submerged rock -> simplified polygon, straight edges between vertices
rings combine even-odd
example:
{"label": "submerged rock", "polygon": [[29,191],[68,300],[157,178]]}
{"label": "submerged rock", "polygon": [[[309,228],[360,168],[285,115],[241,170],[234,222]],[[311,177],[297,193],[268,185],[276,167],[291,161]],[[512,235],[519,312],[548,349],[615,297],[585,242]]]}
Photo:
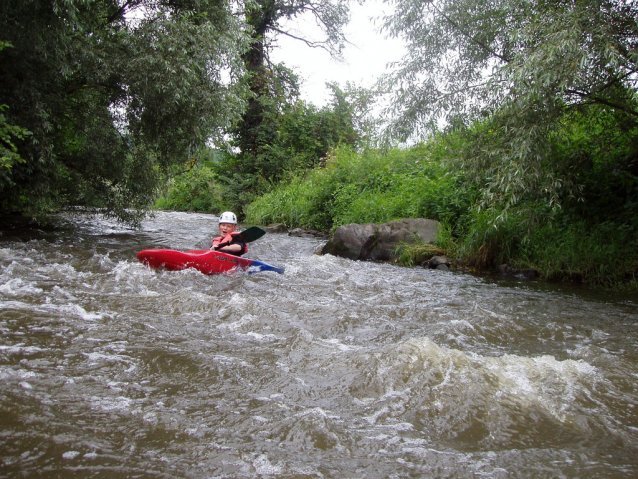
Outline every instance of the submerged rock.
{"label": "submerged rock", "polygon": [[287,235],[295,237],[316,238],[325,238],[328,236],[326,233],[316,230],[305,230],[300,228],[296,228],[289,231]]}
{"label": "submerged rock", "polygon": [[448,271],[452,268],[449,261],[446,257],[440,256],[433,256],[428,262],[424,264],[424,267],[431,269],[443,270],[444,271]]}
{"label": "submerged rock", "polygon": [[540,276],[539,272],[535,269],[531,268],[525,269],[517,269],[513,268],[508,264],[503,264],[498,267],[499,273],[504,276],[516,277],[522,279],[531,280],[538,279]]}

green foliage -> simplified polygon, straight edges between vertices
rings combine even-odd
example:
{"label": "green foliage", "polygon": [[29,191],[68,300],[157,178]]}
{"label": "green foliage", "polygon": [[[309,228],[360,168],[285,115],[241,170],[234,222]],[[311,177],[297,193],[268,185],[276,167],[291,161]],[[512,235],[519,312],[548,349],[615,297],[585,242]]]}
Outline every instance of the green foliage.
{"label": "green foliage", "polygon": [[499,191],[489,185],[496,170],[489,164],[483,165],[484,180],[482,208],[471,212],[472,218],[458,253],[468,263],[478,268],[492,268],[506,261],[520,268],[531,267],[538,269],[545,278],[557,280],[576,280],[595,285],[622,287],[636,285],[635,275],[638,258],[636,239],[638,228],[638,129],[621,115],[605,107],[590,109],[588,116],[577,110],[563,117],[560,127],[550,135],[547,147],[552,161],[543,162],[543,174],[550,175],[563,184],[554,188],[554,195],[546,195],[544,191],[531,190],[520,196],[516,203],[506,201],[508,190],[502,190],[501,198],[490,197],[484,193]]}
{"label": "green foliage", "polygon": [[[507,178],[498,188],[496,183],[504,175],[510,175],[512,170],[501,170],[487,160],[469,177],[482,193],[480,208],[470,212],[471,220],[462,240],[459,255],[468,263],[478,268],[492,268],[507,261],[519,267],[536,267],[546,278],[565,279],[577,277],[592,284],[620,283],[634,271],[638,255],[632,247],[638,228],[638,127],[613,110],[599,106],[589,110],[588,114],[574,110],[563,116],[558,128],[547,137],[548,158],[535,174],[558,182],[551,195],[540,187],[526,191],[507,188],[519,178]],[[470,147],[475,148],[498,137],[498,130],[490,129],[491,121],[473,127],[471,134],[463,135]],[[469,151],[465,145],[459,151]]]}
{"label": "green foliage", "polygon": [[451,124],[460,121],[468,124],[500,110],[504,103],[513,121],[516,114],[529,127],[534,126],[534,119],[550,118],[567,106],[605,105],[634,117],[637,113],[634,95],[638,57],[635,48],[635,40],[638,34],[638,6],[633,2],[601,2],[594,0],[575,2],[556,2],[501,0],[487,3],[481,0],[434,0],[425,3],[419,0],[398,2],[392,15],[386,18],[385,30],[393,36],[406,38],[408,51],[394,73],[387,78],[396,93],[394,105],[401,115],[395,129],[397,133],[410,133],[443,117]]}
{"label": "green foliage", "polygon": [[319,164],[329,151],[340,145],[358,146],[367,138],[373,135],[373,125],[368,116],[374,97],[372,92],[347,86],[344,91],[332,84],[333,97],[330,103],[321,109],[301,101],[288,102],[286,98],[270,99],[268,113],[259,127],[261,145],[258,150],[230,154],[214,165],[216,176],[225,191],[224,196],[234,211],[242,212],[245,206],[260,196],[269,192],[281,182],[286,182],[296,176],[303,176],[305,171],[313,168]]}
{"label": "green foliage", "polygon": [[289,183],[258,198],[246,208],[246,217],[247,221],[259,224],[282,223],[290,227],[301,227],[313,229],[328,230],[331,225],[330,211],[324,206],[331,202],[334,184],[330,183],[331,177],[326,172],[317,170],[308,174],[306,178],[298,177],[293,178]]}
{"label": "green foliage", "polygon": [[193,211],[207,213],[216,213],[228,209],[224,201],[221,188],[216,181],[214,173],[210,168],[203,167],[201,168],[193,168],[171,179],[168,185],[166,193],[161,196],[156,202],[155,207],[159,209],[165,209],[177,211]]}
{"label": "green foliage", "polygon": [[419,264],[433,255],[444,251],[447,256],[479,270],[491,270],[505,262],[516,268],[537,268],[547,280],[576,280],[607,287],[636,287],[638,266],[638,163],[635,126],[628,124],[619,129],[620,117],[605,108],[587,116],[576,110],[564,117],[560,128],[552,133],[548,147],[553,161],[544,162],[545,173],[578,186],[579,195],[571,195],[571,188],[556,188],[557,202],[543,191],[529,191],[508,203],[509,192],[505,187],[499,196],[490,185],[501,172],[490,162],[482,163],[482,170],[468,170],[457,156],[476,147],[477,138],[498,135],[488,122],[438,135],[427,143],[403,149],[357,151],[351,148],[340,147],[330,153],[315,169],[295,176],[250,204],[246,211],[249,221],[262,224],[283,223],[288,226],[329,230],[346,223],[384,222],[405,217],[425,217],[441,221],[444,227],[435,247],[416,245],[401,247],[399,262],[406,265]]}
{"label": "green foliage", "polygon": [[269,111],[273,114],[259,127],[263,134],[271,137],[263,144],[258,154],[232,153],[217,156],[214,161],[202,163],[202,169],[208,169],[205,182],[190,178],[191,183],[175,180],[171,185],[170,193],[160,200],[158,208],[195,209],[188,198],[211,198],[211,204],[223,203],[225,208],[241,213],[246,205],[275,188],[281,182],[287,182],[318,165],[327,152],[341,144],[356,145],[361,137],[354,126],[365,124],[370,95],[360,89],[343,91],[333,84],[334,100],[321,110],[300,100],[287,104],[285,99],[277,100],[270,98],[273,107]]}
{"label": "green foliage", "polygon": [[600,108],[587,115],[576,113],[566,116],[561,126],[560,135],[561,141],[556,149],[556,161],[558,173],[564,177],[572,177],[579,188],[579,195],[562,199],[566,215],[576,218],[584,218],[591,224],[613,221],[624,227],[638,228],[638,124],[627,123],[622,116],[605,108]]}
{"label": "green foliage", "polygon": [[[441,220],[445,227],[444,247],[448,253],[474,267],[485,270],[507,262],[516,267],[537,267],[546,278],[563,279],[580,278],[594,285],[636,283],[638,212],[638,100],[636,92],[638,22],[635,3],[586,1],[574,3],[497,1],[488,4],[475,0],[422,2],[409,0],[400,3],[386,25],[392,33],[407,38],[409,52],[388,81],[395,89],[394,107],[399,116],[390,131],[400,138],[436,129],[442,117],[450,125],[445,133],[431,138],[426,144],[402,150],[367,150],[360,152],[350,148],[337,148],[312,171],[297,176],[249,205],[247,216],[260,223],[283,222],[287,225],[328,229],[350,222],[383,222],[402,217],[425,217]],[[429,252],[419,245],[402,250],[406,264],[421,261]]]}
{"label": "green foliage", "polygon": [[517,268],[533,268],[539,271],[543,278],[556,281],[570,281],[581,282],[596,286],[630,289],[638,287],[638,242],[633,227],[626,227],[610,221],[594,224],[581,219],[571,218],[562,211],[557,211],[553,216],[553,221],[529,229],[524,218],[508,215],[505,221],[494,222],[495,211],[477,213],[467,235],[462,238],[458,251],[459,257],[467,264],[478,269],[492,269],[499,264],[508,263]]}
{"label": "green foliage", "polygon": [[638,66],[635,40],[638,36],[638,5],[634,2],[600,2],[593,0],[578,2],[523,2],[507,0],[486,3],[479,0],[436,0],[429,2],[408,0],[398,3],[394,15],[387,19],[386,27],[391,34],[406,38],[409,52],[387,81],[395,88],[394,111],[399,116],[391,131],[401,138],[428,128],[435,129],[442,117],[457,129],[470,124],[459,156],[463,161],[466,174],[478,184],[483,194],[483,208],[495,207],[503,213],[534,196],[558,208],[563,200],[581,195],[580,176],[586,173],[587,164],[578,162],[572,148],[567,154],[561,143],[570,139],[561,129],[569,115],[596,116],[603,108],[616,118],[607,134],[613,137],[638,124],[636,85]]}
{"label": "green foliage", "polygon": [[[459,257],[468,265],[481,270],[495,267],[501,264],[513,261],[518,252],[518,248],[522,241],[529,241],[528,231],[525,227],[526,217],[513,214],[503,215],[501,210],[480,210],[475,210],[468,225],[466,234],[461,238],[458,250]],[[498,217],[501,221],[496,221]]]}
{"label": "green foliage", "polygon": [[0,98],[9,108],[5,114],[7,123],[28,129],[33,134],[14,143],[25,162],[16,164],[0,178],[1,209],[17,209],[33,214],[66,205],[93,205],[133,223],[140,217],[129,209],[146,209],[152,202],[163,175],[172,165],[186,162],[190,151],[201,145],[240,112],[243,104],[233,81],[242,71],[240,56],[246,45],[245,38],[229,5],[224,2],[179,0],[168,2],[141,1],[123,4],[110,0],[30,1],[6,0],[0,6],[0,32],[14,47],[0,51]]}
{"label": "green foliage", "polygon": [[2,112],[8,108],[7,105],[0,105],[0,175],[4,175],[6,170],[10,169],[15,164],[25,162],[18,153],[18,149],[14,142],[17,140],[23,140],[32,133],[27,130],[15,125],[11,125],[6,122],[6,117]]}
{"label": "green foliage", "polygon": [[396,260],[396,263],[402,266],[411,267],[423,264],[434,256],[447,254],[448,251],[436,245],[430,244],[411,244],[409,245],[401,245],[398,249],[398,256]]}
{"label": "green foliage", "polygon": [[576,222],[565,226],[557,227],[553,225],[546,225],[531,232],[529,240],[525,242],[516,258],[518,263],[526,267],[534,267],[541,271],[545,278],[560,281],[577,281],[599,286],[619,288],[623,287],[638,290],[638,240],[633,230],[620,227],[617,223],[605,222],[591,226],[582,222]]}
{"label": "green foliage", "polygon": [[462,187],[462,178],[449,170],[446,160],[440,157],[445,151],[442,140],[404,150],[394,149],[385,151],[369,150],[359,153],[349,148],[339,148],[329,155],[320,167],[258,199],[247,208],[247,218],[258,223],[282,222],[290,226],[310,227],[326,230],[348,223],[384,222],[404,217],[423,217],[461,224],[463,216],[473,202],[473,190]]}
{"label": "green foliage", "polygon": [[[321,0],[317,3],[313,0],[254,0],[244,4],[244,15],[250,37],[249,47],[242,56],[247,72],[244,80],[250,92],[247,108],[243,112],[241,120],[233,127],[236,145],[240,150],[245,161],[252,163],[250,157],[257,158],[263,156],[263,149],[272,143],[276,130],[273,121],[279,111],[278,106],[283,103],[290,103],[293,97],[298,96],[296,78],[289,75],[290,71],[281,65],[272,65],[268,57],[273,35],[283,34],[301,40],[309,46],[324,48],[333,55],[339,55],[345,42],[343,27],[348,22],[348,5],[346,0]],[[286,21],[296,18],[304,14],[313,16],[317,24],[324,34],[324,40],[320,41],[309,40],[286,30]],[[258,159],[259,164],[264,162]]]}

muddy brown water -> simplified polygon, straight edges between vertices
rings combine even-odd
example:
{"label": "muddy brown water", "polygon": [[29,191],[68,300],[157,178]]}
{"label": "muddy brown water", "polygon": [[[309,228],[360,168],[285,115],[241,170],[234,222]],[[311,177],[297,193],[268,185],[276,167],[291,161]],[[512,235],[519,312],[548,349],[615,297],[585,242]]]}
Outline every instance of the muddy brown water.
{"label": "muddy brown water", "polygon": [[175,272],[150,270],[135,259],[138,250],[151,248],[194,249],[206,247],[217,225],[214,215],[159,213],[137,232],[100,218],[58,219],[58,229],[3,228],[0,240],[0,477],[131,478],[510,478],[638,477],[638,297],[533,282],[499,281],[469,275],[362,262],[314,254],[321,241],[272,233],[251,244],[247,256],[286,268],[285,274],[267,273],[206,276],[194,270]]}

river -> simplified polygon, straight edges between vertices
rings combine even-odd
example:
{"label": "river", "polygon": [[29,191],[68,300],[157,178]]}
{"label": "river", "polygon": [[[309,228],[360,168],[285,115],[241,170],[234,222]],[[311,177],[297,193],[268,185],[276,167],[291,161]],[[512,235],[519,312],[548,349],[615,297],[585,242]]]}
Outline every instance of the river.
{"label": "river", "polygon": [[57,218],[57,228],[2,227],[0,240],[0,477],[95,478],[515,478],[638,477],[638,297],[535,282],[509,281],[315,255],[321,241],[271,233],[251,244],[247,257],[285,268],[284,275],[270,272],[207,276],[193,270],[174,272],[152,270],[136,261],[136,252],[146,248],[198,249],[207,246],[217,227],[216,216],[160,212],[136,231],[98,217]]}

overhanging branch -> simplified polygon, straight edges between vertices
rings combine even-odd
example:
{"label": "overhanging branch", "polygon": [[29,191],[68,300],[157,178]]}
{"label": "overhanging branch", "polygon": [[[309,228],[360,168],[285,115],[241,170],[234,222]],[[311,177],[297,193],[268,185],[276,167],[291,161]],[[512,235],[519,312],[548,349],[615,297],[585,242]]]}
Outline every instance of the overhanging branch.
{"label": "overhanging branch", "polygon": [[565,93],[571,94],[579,97],[584,100],[587,100],[594,103],[602,104],[621,111],[633,116],[638,117],[638,111],[630,108],[626,105],[609,100],[595,95],[587,92],[583,92],[575,90],[566,90]]}
{"label": "overhanging branch", "polygon": [[321,48],[332,54],[332,50],[327,46],[330,43],[326,42],[317,42],[311,41],[301,37],[297,36],[285,31],[279,29],[275,27],[270,27],[271,30],[283,35],[287,36],[293,39],[298,40],[304,43],[308,46],[312,48]]}

